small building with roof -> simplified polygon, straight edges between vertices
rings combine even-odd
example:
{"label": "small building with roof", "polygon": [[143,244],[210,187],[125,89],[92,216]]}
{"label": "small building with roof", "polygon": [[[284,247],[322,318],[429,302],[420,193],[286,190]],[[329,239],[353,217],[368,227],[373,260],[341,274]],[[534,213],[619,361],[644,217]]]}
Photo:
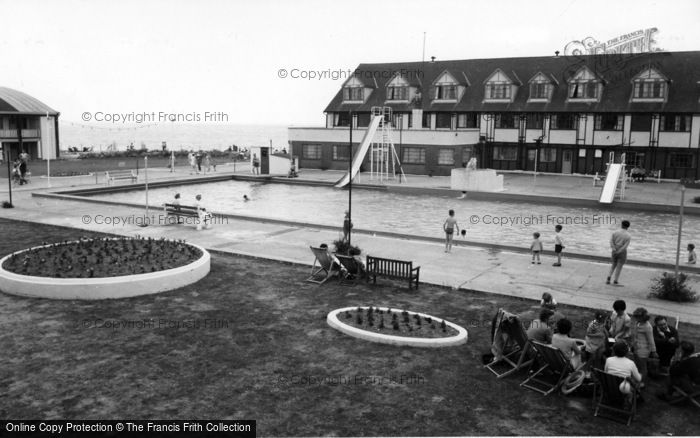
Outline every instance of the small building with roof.
{"label": "small building with roof", "polygon": [[2,150],[2,160],[6,159],[9,151],[11,161],[17,158],[22,151],[27,152],[32,159],[56,159],[59,154],[59,129],[58,120],[60,113],[37,99],[23,92],[5,87],[0,87],[0,146]]}

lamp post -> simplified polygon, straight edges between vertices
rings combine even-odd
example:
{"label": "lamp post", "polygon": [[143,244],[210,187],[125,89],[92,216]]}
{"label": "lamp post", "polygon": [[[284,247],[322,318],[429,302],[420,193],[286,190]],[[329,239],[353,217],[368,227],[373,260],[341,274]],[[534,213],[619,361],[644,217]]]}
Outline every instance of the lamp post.
{"label": "lamp post", "polygon": [[349,142],[348,149],[349,153],[348,160],[348,175],[349,179],[348,190],[348,220],[350,226],[348,230],[348,252],[351,245],[352,219],[352,157],[353,153],[352,149],[353,119],[353,115],[352,111],[349,111]]}
{"label": "lamp post", "polygon": [[6,205],[7,208],[13,208],[12,199],[12,175],[10,163],[10,155],[9,146],[4,146],[6,147],[3,147],[5,154],[6,152],[6,157],[8,172],[8,182],[9,204]]}
{"label": "lamp post", "polygon": [[[402,139],[403,119],[403,115],[401,112],[398,116],[399,128],[400,139],[399,140],[399,148],[398,155],[400,160],[402,160],[401,155],[402,143]],[[399,178],[399,182],[401,182],[401,178],[402,172],[400,167]]]}

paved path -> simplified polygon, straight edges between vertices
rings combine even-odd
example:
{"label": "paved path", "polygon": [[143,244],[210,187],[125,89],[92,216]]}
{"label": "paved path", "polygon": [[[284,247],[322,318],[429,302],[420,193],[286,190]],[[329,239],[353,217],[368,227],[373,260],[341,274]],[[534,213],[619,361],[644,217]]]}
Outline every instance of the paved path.
{"label": "paved path", "polygon": [[[700,303],[683,304],[647,299],[647,295],[651,279],[662,273],[658,268],[626,266],[620,278],[625,287],[606,286],[604,282],[608,269],[607,264],[586,260],[564,259],[562,268],[551,267],[552,259],[544,256],[542,265],[531,265],[529,254],[471,246],[456,246],[450,254],[444,253],[444,244],[396,237],[376,236],[369,234],[353,234],[353,243],[359,246],[368,254],[401,259],[411,259],[421,266],[421,281],[453,288],[471,289],[538,300],[545,291],[552,292],[559,302],[594,308],[610,309],[614,299],[626,299],[630,311],[639,306],[646,307],[651,313],[680,317],[681,321],[700,324]],[[59,200],[31,196],[31,191],[46,191],[33,182],[31,189],[25,188],[14,193],[15,209],[0,209],[0,216],[29,221],[132,236],[137,235],[183,239],[199,244],[209,249],[310,265],[314,259],[308,247],[331,242],[339,237],[342,231],[307,227],[290,223],[268,223],[236,219],[231,219],[208,230],[196,231],[194,226],[172,225],[154,225],[143,228],[133,223],[119,226],[83,222],[83,216],[93,218],[98,214],[119,217],[142,217],[144,209],[122,206],[110,206],[86,202]],[[180,171],[174,174],[153,172],[153,179],[188,178],[189,174]],[[320,180],[337,180],[337,172],[317,172]],[[693,274],[690,281],[695,290],[700,290],[700,276]]]}

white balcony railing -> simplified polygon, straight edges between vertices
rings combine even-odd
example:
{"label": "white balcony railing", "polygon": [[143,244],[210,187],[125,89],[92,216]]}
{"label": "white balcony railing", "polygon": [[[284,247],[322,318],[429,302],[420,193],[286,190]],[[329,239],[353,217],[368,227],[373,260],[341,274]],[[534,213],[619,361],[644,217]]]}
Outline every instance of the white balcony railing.
{"label": "white balcony railing", "polygon": [[[40,129],[22,129],[21,132],[22,138],[40,138]],[[18,137],[16,129],[4,129],[0,131],[0,138],[11,139],[17,139]]]}

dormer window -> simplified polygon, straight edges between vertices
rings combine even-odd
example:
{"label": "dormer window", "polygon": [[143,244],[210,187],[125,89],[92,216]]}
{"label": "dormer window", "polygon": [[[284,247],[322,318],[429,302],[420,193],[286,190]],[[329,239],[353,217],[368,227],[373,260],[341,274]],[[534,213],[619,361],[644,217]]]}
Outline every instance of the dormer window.
{"label": "dormer window", "polygon": [[642,101],[646,102],[651,101],[661,101],[665,100],[667,93],[667,78],[655,69],[650,68],[635,76],[632,81],[633,87],[632,101]]}
{"label": "dormer window", "polygon": [[528,101],[533,102],[547,102],[550,100],[554,87],[554,85],[551,78],[540,72],[529,81],[530,90]]}
{"label": "dormer window", "polygon": [[596,101],[600,99],[600,97],[602,86],[602,82],[598,76],[594,74],[591,70],[584,66],[573,76],[569,82],[568,97],[569,100],[584,101]]}
{"label": "dormer window", "polygon": [[486,99],[510,99],[511,95],[511,84],[507,83],[491,83],[486,85]]}
{"label": "dormer window", "polygon": [[484,90],[484,101],[489,102],[510,102],[513,100],[516,88],[513,81],[504,72],[498,69],[484,82],[485,89]]}
{"label": "dormer window", "polygon": [[400,76],[395,76],[387,85],[386,92],[387,92],[386,101],[408,101],[409,97],[409,84]]}
{"label": "dormer window", "polygon": [[435,101],[455,101],[459,99],[460,92],[458,83],[455,79],[449,72],[445,71],[433,84],[432,89],[432,99]]}
{"label": "dormer window", "polygon": [[364,100],[364,87],[360,86],[346,86],[343,90],[343,100],[346,101],[360,101],[360,102]]}
{"label": "dormer window", "polygon": [[359,80],[355,77],[351,77],[343,86],[343,102],[364,102],[367,95],[365,91],[366,86]]}

